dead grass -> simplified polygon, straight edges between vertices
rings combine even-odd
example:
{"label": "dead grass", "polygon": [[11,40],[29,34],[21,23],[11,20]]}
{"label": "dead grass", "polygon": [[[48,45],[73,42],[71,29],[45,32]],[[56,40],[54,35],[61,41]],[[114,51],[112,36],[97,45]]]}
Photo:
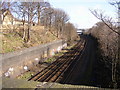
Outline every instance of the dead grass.
{"label": "dead grass", "polygon": [[14,51],[22,48],[23,47],[23,43],[22,39],[18,36],[16,36],[13,34],[9,34],[11,33],[7,34],[4,34],[4,37],[2,37],[2,51],[0,51],[0,53],[5,53]]}
{"label": "dead grass", "polygon": [[53,41],[57,40],[57,38],[48,31],[46,32],[43,26],[39,27],[41,26],[38,26],[34,27],[36,26],[32,27],[33,28],[35,29],[31,31],[30,34],[30,41],[28,43],[24,43],[24,42],[20,36],[13,31],[6,32],[1,34],[2,38],[1,36],[1,42],[0,42],[2,46],[2,50],[0,50],[0,53],[6,53],[22,49],[23,48],[28,48],[33,46],[37,46],[38,45],[47,43]]}

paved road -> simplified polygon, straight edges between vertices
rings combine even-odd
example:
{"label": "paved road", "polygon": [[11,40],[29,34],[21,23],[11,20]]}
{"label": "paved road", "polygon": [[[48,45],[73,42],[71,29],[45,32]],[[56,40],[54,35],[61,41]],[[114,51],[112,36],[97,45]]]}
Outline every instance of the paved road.
{"label": "paved road", "polygon": [[[83,36],[83,38],[85,38],[87,43],[84,51],[82,55],[78,61],[75,63],[77,63],[75,67],[74,65],[74,68],[72,74],[70,75],[68,80],[65,80],[66,77],[64,77],[64,81],[63,79],[62,83],[70,84],[79,85],[90,85],[90,82],[91,84],[93,80],[92,76],[94,63],[96,55],[95,56],[96,49],[96,45],[93,39],[91,38],[93,37],[87,36]],[[69,76],[69,73],[68,74]]]}

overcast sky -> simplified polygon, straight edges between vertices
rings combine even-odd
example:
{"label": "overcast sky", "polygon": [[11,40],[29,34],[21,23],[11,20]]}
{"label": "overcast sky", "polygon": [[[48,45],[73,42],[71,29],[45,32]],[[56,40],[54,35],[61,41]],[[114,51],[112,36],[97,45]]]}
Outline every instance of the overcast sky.
{"label": "overcast sky", "polygon": [[108,2],[112,0],[50,0],[49,1],[53,7],[57,8],[61,8],[62,9],[68,14],[70,18],[70,22],[71,22],[77,27],[82,29],[82,28],[86,29],[87,28],[91,28],[95,23],[99,21],[99,20],[94,17],[90,12],[89,9],[100,9],[104,11],[106,15],[107,14],[109,16],[116,17],[115,12],[115,8],[109,4],[110,3]]}

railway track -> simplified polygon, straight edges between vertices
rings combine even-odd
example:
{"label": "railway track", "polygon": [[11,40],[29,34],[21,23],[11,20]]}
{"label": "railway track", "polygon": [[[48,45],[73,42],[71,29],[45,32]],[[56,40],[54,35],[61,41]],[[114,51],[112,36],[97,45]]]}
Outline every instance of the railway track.
{"label": "railway track", "polygon": [[75,64],[75,63],[78,59],[82,53],[84,49],[86,43],[84,39],[82,40],[75,45],[74,47],[69,50],[69,52],[67,52],[62,56],[57,59],[57,60],[52,63],[47,67],[30,78],[28,81],[33,80],[33,81],[48,82],[60,82],[63,77],[65,72],[67,71],[70,66],[71,68],[71,65]]}

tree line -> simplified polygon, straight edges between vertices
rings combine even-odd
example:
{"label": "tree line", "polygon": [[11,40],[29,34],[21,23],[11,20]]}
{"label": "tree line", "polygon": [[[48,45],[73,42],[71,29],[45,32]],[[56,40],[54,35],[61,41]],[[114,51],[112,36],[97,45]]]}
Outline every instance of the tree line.
{"label": "tree line", "polygon": [[[16,18],[20,19],[22,22],[23,30],[18,34],[22,34],[20,36],[22,37],[25,43],[29,42],[30,40],[30,38],[31,26],[36,25],[40,26],[41,25],[45,27],[46,32],[48,32],[48,31],[52,34],[57,38],[62,39],[67,39],[68,42],[73,37],[74,38],[76,38],[77,35],[75,30],[76,30],[75,26],[71,23],[69,21],[69,17],[67,13],[61,9],[56,8],[52,7],[50,3],[48,2],[43,2],[45,1],[39,2],[18,2],[20,1],[16,2],[6,2],[4,1],[0,3],[1,10],[9,9],[8,10],[14,15],[12,16],[16,15]],[[28,24],[26,25],[25,23],[27,22]],[[26,26],[29,28],[24,28]]]}
{"label": "tree line", "polygon": [[[110,17],[106,15],[100,10],[90,10],[93,15],[100,20],[101,20],[101,21],[97,23],[91,28],[88,30],[90,31],[86,32],[92,35],[96,38],[97,38],[98,41],[100,45],[99,46],[100,50],[101,49],[102,58],[103,56],[102,61],[104,61],[106,64],[106,66],[109,66],[110,71],[111,69],[112,77],[111,77],[113,88],[118,88],[120,84],[119,79],[120,81],[120,40],[119,42],[120,38],[120,26],[118,25],[119,21],[115,23],[114,18]],[[119,13],[120,9],[118,4],[120,4],[120,1],[113,0],[110,4],[116,7],[117,13],[118,11]],[[120,17],[118,17],[118,21],[119,19]]]}

